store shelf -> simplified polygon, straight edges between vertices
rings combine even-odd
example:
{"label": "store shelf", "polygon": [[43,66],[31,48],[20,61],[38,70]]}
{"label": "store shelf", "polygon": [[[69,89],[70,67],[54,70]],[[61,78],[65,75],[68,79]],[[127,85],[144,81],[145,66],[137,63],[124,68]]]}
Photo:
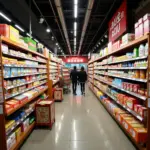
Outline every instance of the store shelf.
{"label": "store shelf", "polygon": [[8,96],[5,96],[5,100],[9,99],[16,96],[24,93],[37,87],[46,83],[48,83],[46,82],[48,81],[44,82],[32,87],[32,88],[25,89],[24,91],[13,94],[7,97]]}
{"label": "store shelf", "polygon": [[21,145],[31,132],[35,126],[35,122],[31,124],[25,132],[23,132],[20,138],[16,143],[10,150],[18,150]]}
{"label": "store shelf", "polygon": [[21,108],[25,106],[25,105],[33,100],[39,96],[43,93],[48,89],[48,87],[42,90],[31,98],[23,103],[17,107],[13,109],[8,112],[6,112],[6,116],[8,116],[12,114]]}
{"label": "store shelf", "polygon": [[46,69],[46,67],[42,67],[34,66],[26,66],[12,65],[8,64],[4,64],[3,63],[4,67],[17,68],[35,68],[42,69]]}
{"label": "store shelf", "polygon": [[[134,46],[135,45],[140,44],[140,43],[145,41],[148,40],[148,35],[145,35],[140,38],[133,41],[129,43],[124,46],[123,46],[120,48],[112,52],[107,55],[101,57],[89,62],[89,64],[93,63],[97,61],[99,61],[103,59],[108,57],[109,56],[122,51],[129,48]],[[127,61],[129,61],[128,59]]]}
{"label": "store shelf", "polygon": [[28,76],[38,75],[42,74],[46,74],[48,72],[44,72],[42,73],[38,73],[28,74],[16,76],[6,77],[4,75],[4,79],[15,78]]}
{"label": "store shelf", "polygon": [[112,84],[105,81],[106,80],[101,80],[95,77],[94,76],[95,79],[106,84],[119,90],[131,95],[136,97],[142,100],[146,101],[147,98],[146,97],[130,91],[128,91],[120,87],[118,87]]}
{"label": "store shelf", "polygon": [[116,67],[118,68],[108,68],[108,70],[146,70],[148,68],[146,67],[120,67],[122,68]]}
{"label": "store shelf", "polygon": [[107,107],[104,102],[100,100],[98,96],[96,94],[90,86],[91,91],[95,94],[95,95],[104,107],[110,115],[116,122],[123,131],[131,140],[136,147],[140,150],[145,150],[145,149],[142,145],[138,144],[126,130],[120,123],[112,113]]}
{"label": "store shelf", "polygon": [[147,59],[148,56],[144,56],[142,57],[132,58],[130,59],[119,61],[108,63],[110,65],[111,64],[115,64],[119,63],[128,62],[140,60]]}
{"label": "store shelf", "polygon": [[147,83],[147,80],[145,79],[139,79],[135,78],[123,77],[109,74],[106,75],[109,76],[113,77],[120,78],[124,79],[129,80],[140,82]]}
{"label": "store shelf", "polygon": [[24,84],[20,84],[13,86],[14,85],[6,87],[4,88],[7,90],[21,86],[29,84],[34,82],[39,81],[46,79],[48,78],[40,78],[42,79],[37,79],[32,81],[23,83]]}
{"label": "store shelf", "polygon": [[6,136],[7,136],[18,126],[31,114],[34,110],[33,107],[30,112],[26,114],[25,115],[25,116],[15,123],[15,125],[10,129],[6,132]]}
{"label": "store shelf", "polygon": [[9,39],[3,36],[1,36],[2,43],[3,42],[7,43],[5,44],[11,45],[17,48],[18,49],[19,48],[27,52],[29,52],[36,55],[41,57],[45,59],[47,59],[45,56],[37,52],[31,50],[25,47],[24,47],[18,43],[16,43],[16,42]]}
{"label": "store shelf", "polygon": [[47,62],[46,61],[42,61],[35,59],[34,59],[27,57],[22,57],[14,55],[12,55],[8,53],[3,53],[3,55],[8,57],[8,56],[12,58],[17,58],[25,60],[29,60],[37,62],[46,64]]}

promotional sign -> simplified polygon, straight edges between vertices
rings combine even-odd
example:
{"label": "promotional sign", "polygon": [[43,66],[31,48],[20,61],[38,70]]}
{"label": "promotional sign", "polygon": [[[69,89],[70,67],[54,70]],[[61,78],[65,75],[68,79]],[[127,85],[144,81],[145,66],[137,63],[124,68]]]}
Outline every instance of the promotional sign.
{"label": "promotional sign", "polygon": [[88,63],[88,57],[82,56],[69,56],[71,57],[63,58],[62,58],[65,63],[78,63],[76,64],[81,63]]}
{"label": "promotional sign", "polygon": [[109,42],[113,42],[114,41],[120,36],[127,30],[127,4],[126,0],[124,0],[122,4],[118,10],[117,11],[112,18],[109,23]]}

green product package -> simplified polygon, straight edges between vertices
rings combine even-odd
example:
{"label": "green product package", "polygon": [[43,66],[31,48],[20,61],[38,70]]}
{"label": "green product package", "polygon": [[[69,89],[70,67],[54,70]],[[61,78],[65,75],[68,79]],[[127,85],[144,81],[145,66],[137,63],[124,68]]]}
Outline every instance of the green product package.
{"label": "green product package", "polygon": [[31,119],[30,117],[29,124],[31,125],[35,120],[35,118],[33,116]]}
{"label": "green product package", "polygon": [[24,37],[23,40],[26,41],[24,42],[28,44],[28,47],[30,50],[37,51],[36,44],[36,42],[30,38],[28,37]]}
{"label": "green product package", "polygon": [[140,57],[139,56],[139,49],[138,48],[134,48],[133,53],[134,58]]}

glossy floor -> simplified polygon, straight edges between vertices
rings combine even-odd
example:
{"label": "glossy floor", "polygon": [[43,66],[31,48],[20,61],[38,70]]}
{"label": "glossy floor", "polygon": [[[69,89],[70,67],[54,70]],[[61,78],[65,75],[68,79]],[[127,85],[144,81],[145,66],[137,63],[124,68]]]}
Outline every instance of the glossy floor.
{"label": "glossy floor", "polygon": [[78,95],[73,97],[71,93],[68,95],[64,96],[64,101],[61,103],[56,103],[56,121],[54,125],[52,130],[41,130],[43,129],[34,130],[22,147],[21,150],[136,150],[132,144],[113,120],[90,90],[87,87],[85,97],[80,95],[80,91],[78,91]]}

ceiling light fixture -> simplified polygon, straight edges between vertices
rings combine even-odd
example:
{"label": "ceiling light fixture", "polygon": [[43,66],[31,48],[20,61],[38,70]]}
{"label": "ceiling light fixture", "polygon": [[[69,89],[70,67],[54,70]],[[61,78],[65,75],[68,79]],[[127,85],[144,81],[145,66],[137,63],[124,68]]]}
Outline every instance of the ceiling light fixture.
{"label": "ceiling light fixture", "polygon": [[78,10],[78,6],[76,5],[74,5],[74,17],[77,18]]}
{"label": "ceiling light fixture", "polygon": [[20,31],[24,32],[24,29],[20,27],[20,26],[16,24],[15,27],[19,29]]}
{"label": "ceiling light fixture", "polygon": [[105,39],[106,38],[109,36],[105,35]]}
{"label": "ceiling light fixture", "polygon": [[74,22],[74,31],[78,30],[77,29],[77,22]]}
{"label": "ceiling light fixture", "polygon": [[0,11],[0,16],[1,16],[6,20],[10,22],[11,22],[11,19],[6,16],[6,15],[1,12]]}
{"label": "ceiling light fixture", "polygon": [[74,0],[74,5],[77,5],[78,4],[78,0]]}
{"label": "ceiling light fixture", "polygon": [[56,43],[56,47],[58,44],[59,43]]}
{"label": "ceiling light fixture", "polygon": [[27,36],[32,37],[29,33],[26,33]]}
{"label": "ceiling light fixture", "polygon": [[46,30],[46,32],[50,33],[48,32],[52,31],[48,28]]}
{"label": "ceiling light fixture", "polygon": [[77,35],[77,31],[75,29],[74,34],[75,38]]}
{"label": "ceiling light fixture", "polygon": [[103,42],[105,40],[102,39],[101,41]]}

